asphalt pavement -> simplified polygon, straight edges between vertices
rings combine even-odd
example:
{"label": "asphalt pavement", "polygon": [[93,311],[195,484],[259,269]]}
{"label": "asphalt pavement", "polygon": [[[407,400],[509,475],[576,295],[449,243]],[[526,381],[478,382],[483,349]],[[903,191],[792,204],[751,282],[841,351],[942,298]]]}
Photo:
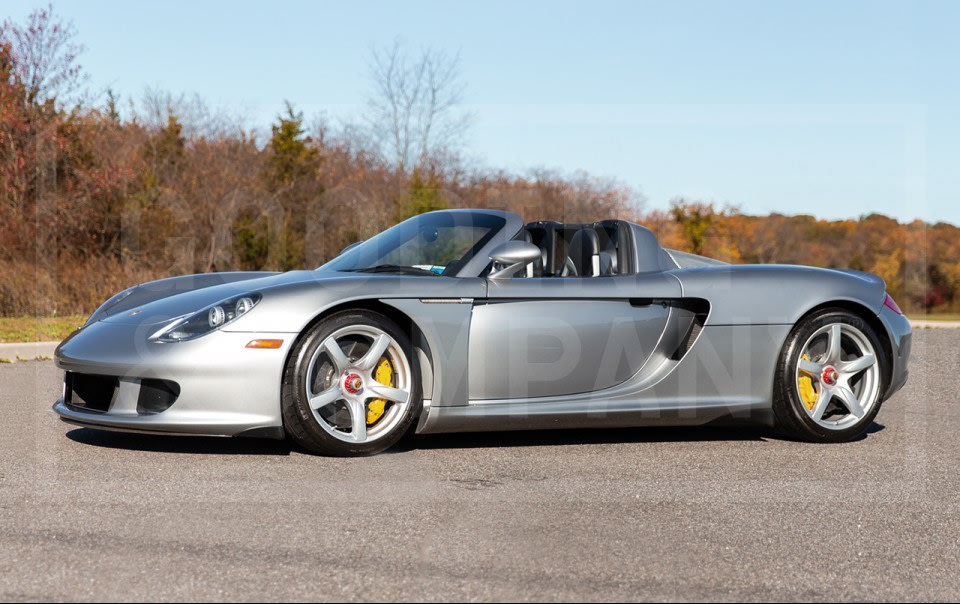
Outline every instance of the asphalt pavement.
{"label": "asphalt pavement", "polygon": [[960,330],[924,330],[916,332],[910,383],[884,407],[866,438],[845,445],[812,445],[781,440],[763,430],[739,428],[661,429],[506,433],[426,437],[389,454],[363,459],[331,459],[307,455],[275,441],[135,436],[77,428],[60,422],[49,408],[61,390],[60,374],[49,360],[0,365],[0,597],[4,600],[711,600],[957,600],[960,596]]}

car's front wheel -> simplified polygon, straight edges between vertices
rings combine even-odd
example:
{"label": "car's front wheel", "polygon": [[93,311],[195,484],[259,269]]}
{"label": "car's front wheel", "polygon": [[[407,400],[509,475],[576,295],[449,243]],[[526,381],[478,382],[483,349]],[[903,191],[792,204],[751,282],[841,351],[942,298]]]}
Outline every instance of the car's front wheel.
{"label": "car's front wheel", "polygon": [[285,368],[282,386],[282,407],[285,430],[292,439],[306,449],[320,454],[346,456],[375,454],[392,446],[406,433],[417,416],[421,404],[419,371],[409,338],[395,323],[381,314],[365,310],[350,310],[331,315],[313,327],[294,349]]}
{"label": "car's front wheel", "polygon": [[842,442],[856,439],[869,427],[880,408],[886,380],[884,350],[874,329],[860,317],[846,310],[835,308],[817,312],[799,322],[787,339],[778,363],[773,406],[777,426],[787,437],[816,442]]}

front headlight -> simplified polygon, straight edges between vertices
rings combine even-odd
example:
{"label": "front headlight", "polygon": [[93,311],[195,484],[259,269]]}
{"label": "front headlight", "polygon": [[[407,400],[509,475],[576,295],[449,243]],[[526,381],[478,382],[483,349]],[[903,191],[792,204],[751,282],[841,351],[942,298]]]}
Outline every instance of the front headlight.
{"label": "front headlight", "polygon": [[153,339],[163,342],[177,342],[193,339],[219,329],[252,310],[261,299],[261,295],[257,292],[233,297],[209,306],[198,312],[177,320],[156,334]]}

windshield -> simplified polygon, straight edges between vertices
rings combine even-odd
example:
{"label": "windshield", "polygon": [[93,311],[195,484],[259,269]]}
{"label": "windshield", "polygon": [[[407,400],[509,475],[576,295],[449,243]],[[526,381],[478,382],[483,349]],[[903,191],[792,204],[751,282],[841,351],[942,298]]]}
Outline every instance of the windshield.
{"label": "windshield", "polygon": [[506,224],[504,218],[489,214],[470,212],[434,212],[413,217],[379,234],[321,266],[319,270],[358,272],[378,272],[432,276],[453,275]]}

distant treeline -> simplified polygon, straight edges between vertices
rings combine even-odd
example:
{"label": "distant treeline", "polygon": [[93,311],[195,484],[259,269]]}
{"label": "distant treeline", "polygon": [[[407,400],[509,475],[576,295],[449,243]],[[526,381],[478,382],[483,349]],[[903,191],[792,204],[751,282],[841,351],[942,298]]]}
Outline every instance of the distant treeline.
{"label": "distant treeline", "polygon": [[877,274],[884,278],[889,292],[906,311],[914,313],[954,312],[960,308],[960,229],[948,223],[929,224],[919,220],[909,223],[900,223],[884,215],[872,214],[849,220],[820,220],[808,215],[789,216],[778,214],[759,216],[744,214],[733,208],[715,208],[712,204],[693,202],[677,199],[668,212],[655,211],[640,215],[638,220],[657,232],[663,245],[699,253],[735,263],[779,263],[862,270]]}

